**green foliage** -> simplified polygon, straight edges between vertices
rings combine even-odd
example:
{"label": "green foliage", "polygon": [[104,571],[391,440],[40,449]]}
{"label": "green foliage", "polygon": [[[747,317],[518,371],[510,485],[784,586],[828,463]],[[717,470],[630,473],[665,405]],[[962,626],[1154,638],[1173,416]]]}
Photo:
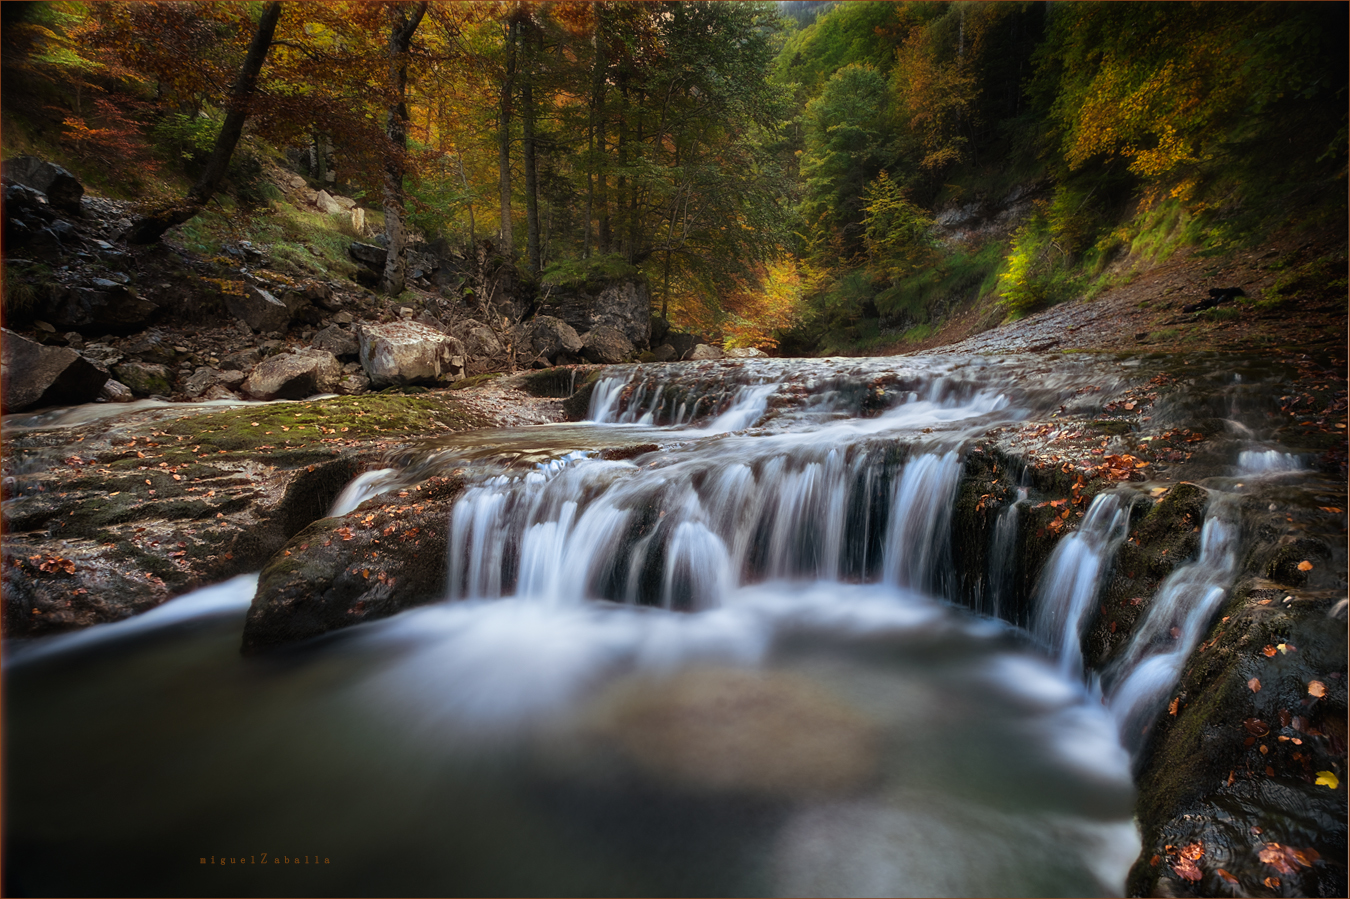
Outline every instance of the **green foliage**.
{"label": "green foliage", "polygon": [[934,226],[933,219],[905,196],[904,190],[883,171],[867,187],[863,196],[864,241],[868,251],[869,265],[877,272],[893,279],[905,277],[924,264],[931,264],[936,253],[932,233]]}
{"label": "green foliage", "polygon": [[1002,303],[1010,319],[1018,319],[1030,313],[1071,298],[1082,291],[1082,276],[1074,273],[1068,253],[1056,243],[1049,220],[1038,213],[1015,232],[1011,249],[998,279]]}
{"label": "green foliage", "polygon": [[559,260],[546,267],[542,274],[542,282],[545,286],[560,287],[580,287],[601,282],[637,277],[638,269],[630,264],[619,254],[608,254],[601,256],[596,256],[589,259]]}
{"label": "green foliage", "polygon": [[172,113],[163,117],[150,128],[151,139],[161,151],[196,165],[202,164],[210,154],[221,124],[208,116],[182,113]]}

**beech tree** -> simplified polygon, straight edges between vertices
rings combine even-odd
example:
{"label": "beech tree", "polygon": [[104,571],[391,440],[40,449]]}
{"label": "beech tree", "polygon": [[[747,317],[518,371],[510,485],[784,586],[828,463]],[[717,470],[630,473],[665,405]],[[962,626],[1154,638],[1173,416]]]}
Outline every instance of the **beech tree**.
{"label": "beech tree", "polygon": [[249,114],[259,75],[268,54],[282,9],[280,1],[275,0],[264,7],[247,54],[230,91],[227,113],[204,170],[181,203],[154,211],[136,220],[126,238],[133,243],[152,243],[160,239],[165,231],[194,217],[219,189],[224,179],[228,165]]}
{"label": "beech tree", "polygon": [[404,161],[407,148],[408,109],[407,102],[408,56],[413,35],[427,10],[427,0],[412,4],[394,4],[388,9],[391,22],[388,50],[388,95],[390,104],[386,120],[386,136],[390,145],[384,165],[383,208],[385,216],[387,248],[382,287],[391,295],[398,295],[404,290],[406,266],[404,214]]}

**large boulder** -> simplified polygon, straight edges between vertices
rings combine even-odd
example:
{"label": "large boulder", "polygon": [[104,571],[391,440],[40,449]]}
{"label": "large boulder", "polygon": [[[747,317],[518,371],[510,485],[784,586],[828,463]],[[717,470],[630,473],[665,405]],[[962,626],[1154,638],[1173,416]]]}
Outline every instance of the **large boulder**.
{"label": "large boulder", "polygon": [[286,304],[267,291],[250,285],[242,295],[234,294],[226,294],[226,306],[231,316],[243,321],[256,332],[284,331],[291,321],[291,311]]}
{"label": "large boulder", "polygon": [[359,329],[359,357],[363,368],[375,388],[423,383],[433,383],[448,377],[451,381],[462,377],[464,370],[464,352],[462,344],[456,339],[424,325],[413,322],[396,322],[387,324],[366,324]]}
{"label": "large boulder", "polygon": [[767,357],[768,354],[761,350],[753,347],[741,347],[729,349],[724,352],[727,358],[760,358]]}
{"label": "large boulder", "polygon": [[472,318],[461,323],[457,329],[468,356],[475,358],[495,358],[501,356],[504,350],[498,337],[494,331],[486,325]]}
{"label": "large boulder", "polygon": [[120,364],[113,369],[113,374],[137,396],[170,396],[173,392],[173,375],[168,367],[159,363],[131,361]]}
{"label": "large boulder", "polygon": [[523,342],[526,355],[542,357],[553,363],[561,353],[578,354],[583,346],[583,342],[575,329],[566,322],[550,315],[538,315],[525,325]]}
{"label": "large boulder", "polygon": [[330,325],[317,333],[312,340],[312,345],[331,353],[336,357],[356,357],[359,353],[359,342],[355,335],[337,325]]}
{"label": "large boulder", "polygon": [[3,177],[44,193],[53,207],[69,214],[79,216],[81,211],[81,201],[84,191],[83,185],[75,176],[62,167],[33,156],[21,156],[3,163]]}
{"label": "large boulder", "polygon": [[539,312],[560,319],[580,333],[588,332],[604,324],[619,330],[638,350],[649,346],[652,323],[650,293],[646,280],[640,276],[626,279],[587,283],[583,285],[553,288],[539,304]]}
{"label": "large boulder", "polygon": [[723,357],[723,352],[718,348],[705,344],[700,343],[695,346],[688,356],[690,360],[698,361],[719,359]]}
{"label": "large boulder", "polygon": [[141,298],[125,286],[105,279],[97,279],[92,287],[77,287],[62,291],[59,297],[42,315],[61,330],[74,330],[86,334],[127,334],[141,329],[159,310],[155,304]]}
{"label": "large boulder", "polygon": [[65,347],[49,347],[30,340],[6,329],[0,329],[0,381],[3,385],[1,406],[4,413],[16,412],[36,406],[69,405],[91,402],[98,397],[103,386],[108,381],[108,374],[80,356],[76,351]]}
{"label": "large boulder", "polygon": [[615,364],[628,361],[635,355],[635,347],[620,330],[607,325],[602,325],[593,329],[584,336],[581,354],[589,362],[604,364]]}
{"label": "large boulder", "polygon": [[337,359],[327,351],[307,346],[291,353],[284,353],[273,356],[260,363],[243,383],[241,390],[250,397],[259,400],[282,399],[303,399],[314,395],[335,392],[341,378],[341,367]]}

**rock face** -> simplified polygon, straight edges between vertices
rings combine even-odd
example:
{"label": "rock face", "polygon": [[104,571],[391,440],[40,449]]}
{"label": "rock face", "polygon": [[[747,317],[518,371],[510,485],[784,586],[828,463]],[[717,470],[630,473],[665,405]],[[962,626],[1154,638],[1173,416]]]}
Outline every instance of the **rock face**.
{"label": "rock face", "polygon": [[387,254],[385,249],[375,245],[358,242],[352,242],[348,248],[348,254],[353,260],[370,269],[377,272],[382,272],[384,267]]}
{"label": "rock face", "polygon": [[541,312],[564,321],[579,333],[585,333],[603,325],[611,326],[620,332],[639,350],[649,346],[652,322],[649,289],[645,278],[635,278],[553,290],[539,306]]}
{"label": "rock face", "polygon": [[464,369],[464,351],[459,341],[424,325],[412,322],[363,325],[359,332],[359,354],[361,363],[374,388],[423,383],[435,383],[444,376],[454,379],[462,377]]}
{"label": "rock face", "polygon": [[588,362],[604,364],[615,364],[628,361],[635,355],[635,348],[625,335],[617,329],[607,325],[600,325],[587,333],[583,339],[581,354]]}
{"label": "rock face", "polygon": [[94,401],[108,379],[108,373],[101,370],[70,348],[44,346],[5,329],[0,329],[0,379],[3,383],[3,413],[11,413],[37,406],[78,404]]}
{"label": "rock face", "polygon": [[247,323],[254,332],[283,331],[288,325],[291,318],[291,311],[285,304],[267,291],[249,285],[243,295],[226,295],[226,307],[231,315]]}
{"label": "rock face", "polygon": [[261,400],[280,399],[301,399],[318,394],[334,392],[341,378],[341,366],[330,352],[310,347],[291,353],[272,356],[258,365],[244,383],[242,389],[250,397]]}
{"label": "rock face", "polygon": [[137,330],[149,322],[158,310],[156,305],[139,297],[125,286],[99,278],[92,287],[76,287],[67,289],[64,294],[45,314],[54,325],[63,330],[70,329],[86,334],[126,334]]}
{"label": "rock face", "polygon": [[566,322],[549,315],[538,315],[525,325],[523,342],[527,351],[526,355],[542,356],[550,362],[555,362],[560,354],[564,352],[574,354],[581,352],[583,343],[576,330]]}
{"label": "rock face", "polygon": [[3,163],[3,177],[46,194],[52,206],[71,215],[80,215],[84,188],[78,179],[62,167],[33,156],[21,156]]}

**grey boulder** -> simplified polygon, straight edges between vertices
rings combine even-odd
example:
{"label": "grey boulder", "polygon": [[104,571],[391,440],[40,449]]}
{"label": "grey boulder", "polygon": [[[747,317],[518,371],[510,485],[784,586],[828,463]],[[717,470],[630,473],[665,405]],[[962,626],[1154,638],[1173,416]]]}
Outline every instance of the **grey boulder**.
{"label": "grey boulder", "polygon": [[284,331],[291,321],[291,311],[284,303],[269,292],[250,285],[242,295],[226,294],[226,306],[230,315],[243,321],[255,332],[265,332]]}
{"label": "grey boulder", "polygon": [[249,397],[260,400],[281,399],[303,399],[314,395],[334,392],[341,378],[341,366],[337,359],[327,351],[307,346],[292,353],[282,353],[269,357],[258,365],[243,383],[242,390]]}
{"label": "grey boulder", "polygon": [[464,352],[462,344],[456,339],[419,323],[405,321],[386,324],[366,324],[359,329],[359,353],[361,364],[374,388],[425,383],[434,383],[447,377],[453,380],[464,376]]}
{"label": "grey boulder", "polygon": [[581,354],[588,362],[604,364],[616,364],[630,360],[636,353],[634,346],[622,332],[612,326],[600,325],[584,335]]}

